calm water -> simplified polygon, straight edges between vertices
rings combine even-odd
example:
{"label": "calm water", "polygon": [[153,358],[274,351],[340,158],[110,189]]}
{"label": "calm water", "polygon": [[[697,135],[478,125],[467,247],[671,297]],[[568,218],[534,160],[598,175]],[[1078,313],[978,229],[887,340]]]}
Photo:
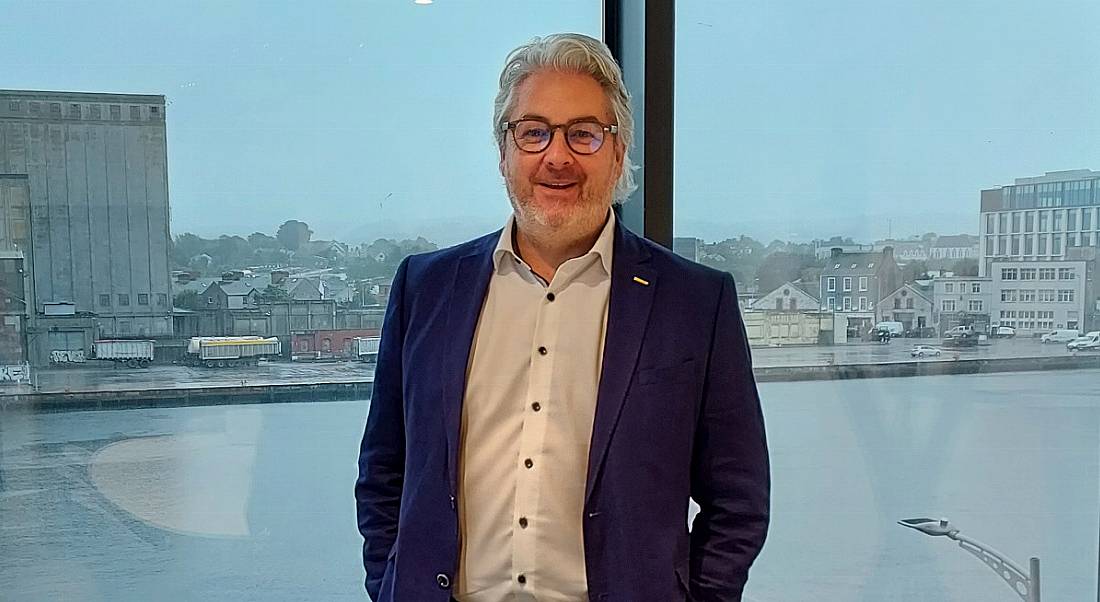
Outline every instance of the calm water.
{"label": "calm water", "polygon": [[[777,383],[761,385],[773,459],[773,529],[765,550],[752,573],[746,601],[848,600],[953,600],[975,602],[1012,600],[1014,595],[988,568],[948,540],[930,538],[895,525],[897,519],[919,516],[947,517],[967,535],[990,544],[1025,566],[1030,555],[1042,557],[1044,601],[1096,600],[1100,494],[1100,371],[1078,371],[816,383]],[[0,413],[0,599],[7,601],[70,600],[363,600],[352,494],[357,449],[368,402],[347,402],[44,414]]]}

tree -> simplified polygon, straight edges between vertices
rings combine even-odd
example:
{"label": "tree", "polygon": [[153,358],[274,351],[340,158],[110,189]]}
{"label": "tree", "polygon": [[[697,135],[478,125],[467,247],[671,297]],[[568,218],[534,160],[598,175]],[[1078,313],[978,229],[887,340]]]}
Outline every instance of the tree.
{"label": "tree", "polygon": [[927,263],[923,261],[911,261],[903,266],[901,269],[903,283],[911,283],[918,279],[921,279],[925,277],[929,269]]}
{"label": "tree", "polygon": [[783,252],[774,252],[767,256],[756,270],[756,279],[761,295],[769,292],[789,281],[797,280],[800,276],[803,268],[808,266],[810,258]]}
{"label": "tree", "polygon": [[261,291],[257,293],[257,301],[263,303],[268,303],[285,302],[290,301],[290,296],[287,290],[273,284],[269,284]]}
{"label": "tree", "polygon": [[307,224],[303,222],[295,220],[288,220],[279,227],[276,238],[284,247],[293,251],[297,251],[303,245],[309,241],[313,233]]}
{"label": "tree", "polygon": [[279,249],[280,245],[279,240],[264,233],[260,232],[254,232],[248,236],[247,240],[249,244],[254,252],[261,249]]}
{"label": "tree", "polygon": [[195,310],[198,309],[198,293],[193,290],[184,290],[174,296],[173,301],[173,306],[183,309]]}

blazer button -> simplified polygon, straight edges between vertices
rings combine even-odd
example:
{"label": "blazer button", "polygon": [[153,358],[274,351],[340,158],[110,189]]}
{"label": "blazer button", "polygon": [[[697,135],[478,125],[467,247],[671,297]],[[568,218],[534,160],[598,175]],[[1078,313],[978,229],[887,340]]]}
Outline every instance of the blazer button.
{"label": "blazer button", "polygon": [[442,589],[447,589],[450,585],[450,581],[448,575],[441,573],[436,576],[438,586]]}

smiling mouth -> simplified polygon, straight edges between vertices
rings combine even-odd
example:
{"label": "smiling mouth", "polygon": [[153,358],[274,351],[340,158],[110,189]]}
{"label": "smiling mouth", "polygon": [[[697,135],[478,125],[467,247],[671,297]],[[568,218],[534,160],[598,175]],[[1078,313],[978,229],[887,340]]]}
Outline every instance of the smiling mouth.
{"label": "smiling mouth", "polygon": [[576,183],[540,183],[539,185],[552,189],[557,190],[563,190],[567,189],[576,185]]}

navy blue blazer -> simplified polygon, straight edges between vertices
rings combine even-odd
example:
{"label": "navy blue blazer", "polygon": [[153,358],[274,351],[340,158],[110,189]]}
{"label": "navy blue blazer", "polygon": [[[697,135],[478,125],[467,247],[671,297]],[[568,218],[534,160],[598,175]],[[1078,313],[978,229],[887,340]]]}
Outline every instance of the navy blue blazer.
{"label": "navy blue blazer", "polygon": [[[686,260],[620,226],[616,227],[606,340],[589,457],[583,524],[586,573],[591,601],[613,602],[740,600],[750,567],[764,543],[769,521],[770,480],[764,425],[732,276]],[[498,232],[455,247],[407,258],[397,270],[385,317],[371,403],[361,448],[355,494],[368,593],[375,602],[448,602],[458,561],[459,535],[456,508],[458,439],[468,357],[492,270]],[[688,532],[687,523],[689,495],[702,507]]]}

